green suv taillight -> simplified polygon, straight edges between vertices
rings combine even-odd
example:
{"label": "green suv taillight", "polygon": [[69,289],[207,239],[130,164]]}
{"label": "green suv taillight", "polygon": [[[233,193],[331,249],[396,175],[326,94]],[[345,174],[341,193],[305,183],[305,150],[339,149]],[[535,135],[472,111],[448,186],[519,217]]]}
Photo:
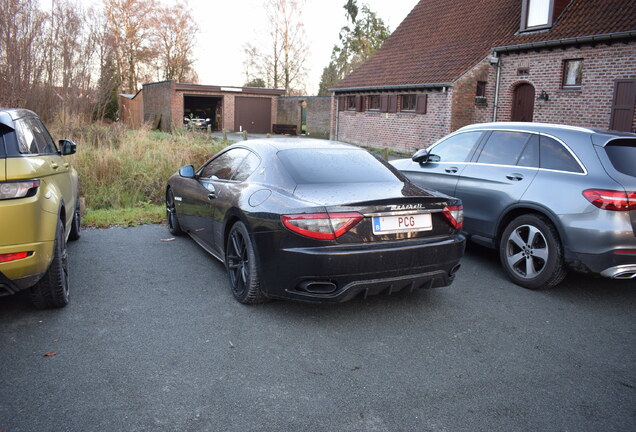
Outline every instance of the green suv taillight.
{"label": "green suv taillight", "polygon": [[17,198],[21,198],[35,195],[37,189],[40,185],[40,180],[33,180],[10,182],[4,182],[0,183],[0,200],[13,199]]}

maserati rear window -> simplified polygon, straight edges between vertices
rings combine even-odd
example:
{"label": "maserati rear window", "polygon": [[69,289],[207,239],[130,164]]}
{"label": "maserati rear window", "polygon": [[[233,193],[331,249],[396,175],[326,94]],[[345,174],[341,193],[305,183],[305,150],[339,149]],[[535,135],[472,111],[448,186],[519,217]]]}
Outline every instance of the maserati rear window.
{"label": "maserati rear window", "polygon": [[368,152],[362,150],[336,149],[308,149],[283,150],[278,153],[279,158],[285,168],[297,184],[353,183],[359,183],[392,182],[399,181],[393,172]]}
{"label": "maserati rear window", "polygon": [[609,143],[605,146],[605,150],[614,168],[621,173],[636,177],[636,140],[624,139],[626,140],[615,140]]}

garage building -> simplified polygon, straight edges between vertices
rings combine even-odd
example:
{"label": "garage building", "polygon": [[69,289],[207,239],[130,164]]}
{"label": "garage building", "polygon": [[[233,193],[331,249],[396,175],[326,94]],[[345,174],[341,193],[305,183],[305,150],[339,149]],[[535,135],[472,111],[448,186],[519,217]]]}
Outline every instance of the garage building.
{"label": "garage building", "polygon": [[143,106],[143,119],[155,128],[165,131],[170,131],[184,126],[184,119],[188,117],[198,117],[204,114],[210,119],[211,130],[225,130],[238,132],[245,130],[251,133],[270,133],[277,116],[277,99],[284,94],[285,90],[245,87],[227,87],[180,83],[170,80],[159,82],[144,84],[141,92],[143,96],[140,101]]}

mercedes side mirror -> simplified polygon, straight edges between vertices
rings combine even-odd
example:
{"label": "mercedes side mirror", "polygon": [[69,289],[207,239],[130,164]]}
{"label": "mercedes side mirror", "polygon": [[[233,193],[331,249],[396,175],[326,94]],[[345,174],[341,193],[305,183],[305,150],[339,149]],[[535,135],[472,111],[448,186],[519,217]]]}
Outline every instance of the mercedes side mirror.
{"label": "mercedes side mirror", "polygon": [[428,161],[429,152],[428,149],[420,149],[413,154],[412,159],[415,162],[420,163],[424,163]]}
{"label": "mercedes side mirror", "polygon": [[441,159],[440,156],[432,154],[426,149],[421,149],[416,151],[412,157],[413,161],[421,164],[425,164],[428,162],[440,162]]}

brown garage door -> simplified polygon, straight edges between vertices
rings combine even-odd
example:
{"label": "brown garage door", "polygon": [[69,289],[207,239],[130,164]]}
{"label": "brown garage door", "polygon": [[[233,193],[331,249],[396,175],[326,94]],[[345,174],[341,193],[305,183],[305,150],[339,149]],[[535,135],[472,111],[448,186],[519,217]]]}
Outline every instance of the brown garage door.
{"label": "brown garage door", "polygon": [[271,98],[237,97],[235,99],[235,131],[246,130],[251,133],[267,133],[271,132]]}

